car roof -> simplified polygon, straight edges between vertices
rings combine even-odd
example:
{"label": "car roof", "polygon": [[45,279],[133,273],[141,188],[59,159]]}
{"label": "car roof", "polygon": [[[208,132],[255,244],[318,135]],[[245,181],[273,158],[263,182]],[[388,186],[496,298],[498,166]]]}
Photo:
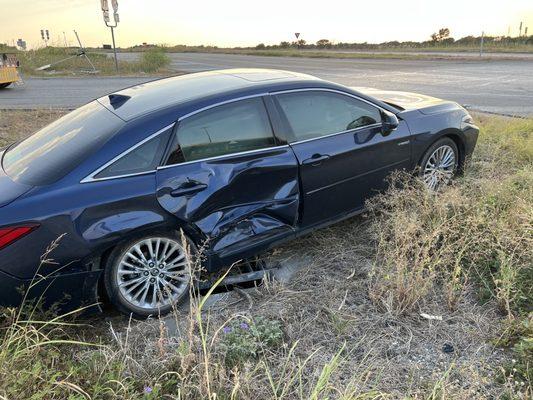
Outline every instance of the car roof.
{"label": "car roof", "polygon": [[152,81],[127,88],[97,99],[100,103],[121,118],[127,121],[144,114],[164,108],[168,106],[175,105],[217,94],[223,94],[228,92],[256,87],[299,81],[315,81],[319,79],[310,75],[287,71],[268,69],[224,69],[183,75]]}

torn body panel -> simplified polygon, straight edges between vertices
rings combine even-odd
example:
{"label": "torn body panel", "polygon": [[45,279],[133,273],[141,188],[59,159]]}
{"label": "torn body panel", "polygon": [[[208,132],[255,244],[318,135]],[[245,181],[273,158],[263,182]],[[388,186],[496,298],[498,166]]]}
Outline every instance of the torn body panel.
{"label": "torn body panel", "polygon": [[[203,234],[207,252],[216,254],[233,253],[232,249],[264,242],[266,247],[270,241],[282,234],[293,232],[298,219],[298,212],[300,201],[298,178],[298,163],[292,150],[287,145],[273,148],[204,160],[161,168],[157,172],[157,196],[161,206],[187,224],[191,224]],[[249,241],[254,237],[253,244]]]}

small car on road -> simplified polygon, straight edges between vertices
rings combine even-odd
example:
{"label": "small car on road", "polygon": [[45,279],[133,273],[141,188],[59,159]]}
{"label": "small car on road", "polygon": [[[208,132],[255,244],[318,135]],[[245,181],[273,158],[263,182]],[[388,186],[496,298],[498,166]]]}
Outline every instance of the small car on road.
{"label": "small car on road", "polygon": [[[120,311],[140,317],[166,313],[188,295],[190,280],[183,240],[178,232],[183,232],[192,249],[203,248],[203,266],[211,272],[240,260],[255,256],[280,243],[362,212],[367,198],[387,188],[387,175],[396,170],[416,170],[431,191],[448,182],[461,168],[474,149],[479,131],[468,112],[456,103],[418,94],[350,88],[303,74],[277,70],[241,69],[204,72],[153,81],[109,94],[80,107],[26,139],[0,151],[0,304],[17,306],[22,298],[20,287],[28,288],[37,275],[40,282],[32,286],[29,297],[44,296],[46,303],[64,300],[64,307],[93,303],[105,297]],[[51,256],[56,263],[39,264],[48,245],[61,236]]]}

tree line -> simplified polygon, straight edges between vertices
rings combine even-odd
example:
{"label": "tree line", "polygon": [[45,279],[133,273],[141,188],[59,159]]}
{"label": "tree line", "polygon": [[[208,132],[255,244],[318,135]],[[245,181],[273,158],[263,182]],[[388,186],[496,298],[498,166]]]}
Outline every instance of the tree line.
{"label": "tree line", "polygon": [[[450,36],[450,30],[447,28],[442,28],[430,36],[430,40],[416,42],[418,41],[390,41],[379,43],[356,42],[352,43],[344,42],[339,42],[335,43],[327,39],[321,39],[314,43],[307,43],[303,38],[293,42],[283,41],[278,44],[270,45],[265,45],[263,42],[254,47],[259,50],[264,49],[287,49],[291,48],[310,49],[345,49],[368,50],[376,50],[382,48],[419,48],[448,46],[467,47],[472,47],[479,46],[481,40],[481,36],[475,36],[471,35],[463,37],[457,40]],[[502,47],[520,45],[533,45],[533,35],[527,36],[514,37],[508,36],[483,36],[484,45],[498,45]]]}

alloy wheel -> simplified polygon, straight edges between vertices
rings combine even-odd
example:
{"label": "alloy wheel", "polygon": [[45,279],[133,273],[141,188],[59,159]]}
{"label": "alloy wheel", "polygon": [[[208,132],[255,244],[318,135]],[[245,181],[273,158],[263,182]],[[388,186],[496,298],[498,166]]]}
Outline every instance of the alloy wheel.
{"label": "alloy wheel", "polygon": [[429,189],[434,191],[449,183],[455,172],[457,166],[456,155],[452,147],[448,145],[442,145],[433,151],[423,168],[422,175],[424,182]]}
{"label": "alloy wheel", "polygon": [[173,304],[178,300],[188,291],[190,276],[186,254],[180,242],[166,237],[155,237],[141,240],[130,247],[123,255],[119,262],[116,279],[119,290],[124,299],[134,306],[147,310],[156,309]]}

